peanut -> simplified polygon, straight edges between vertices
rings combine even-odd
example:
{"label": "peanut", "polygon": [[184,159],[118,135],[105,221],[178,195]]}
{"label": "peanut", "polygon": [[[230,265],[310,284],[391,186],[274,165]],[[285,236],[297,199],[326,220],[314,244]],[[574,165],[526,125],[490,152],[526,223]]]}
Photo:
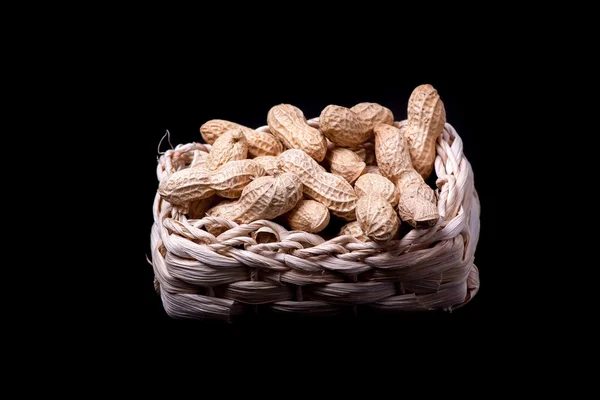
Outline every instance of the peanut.
{"label": "peanut", "polygon": [[302,197],[302,183],[297,175],[290,173],[283,173],[278,171],[272,176],[266,176],[257,178],[245,187],[238,202],[239,216],[234,220],[239,223],[248,223],[262,219],[273,219],[293,209]]}
{"label": "peanut", "polygon": [[242,130],[246,138],[248,147],[248,153],[250,157],[269,156],[276,156],[283,151],[283,147],[280,141],[270,133],[266,132],[258,131],[236,123],[224,120],[215,119],[207,122],[200,127],[200,131],[203,138],[207,143],[212,145],[216,140],[219,137],[229,130],[234,129]]}
{"label": "peanut", "polygon": [[352,221],[343,226],[337,236],[350,235],[361,241],[366,242],[372,241],[364,233],[360,226],[359,221]]}
{"label": "peanut", "polygon": [[174,205],[186,205],[194,201],[201,200],[209,197],[216,193],[223,197],[234,198],[240,197],[243,189],[251,180],[265,174],[264,169],[252,160],[239,160],[229,162],[214,172],[201,167],[189,168],[177,171],[160,183],[158,191],[162,198]]}
{"label": "peanut", "polygon": [[275,156],[259,156],[252,159],[252,160],[260,165],[268,174],[272,174],[272,170],[277,169],[278,158]]}
{"label": "peanut", "polygon": [[189,168],[177,171],[171,175],[168,179],[164,179],[159,185],[158,192],[163,199],[174,205],[186,205],[191,202],[204,199],[212,196],[216,191],[210,187],[210,173],[201,168]]}
{"label": "peanut", "polygon": [[333,147],[327,151],[325,158],[325,163],[333,174],[340,176],[351,184],[355,182],[358,177],[364,173],[366,165],[354,151],[340,147]]}
{"label": "peanut", "polygon": [[283,169],[287,172],[297,174],[303,184],[303,190],[309,197],[322,203],[331,211],[346,213],[352,211],[356,206],[357,197],[351,185],[342,178],[333,174],[323,171],[319,164],[306,153],[301,150],[293,149],[284,151],[278,158],[283,162]]}
{"label": "peanut", "polygon": [[[220,217],[226,219],[230,221],[234,221],[238,216],[240,211],[239,212],[238,204],[237,200],[223,200],[205,212],[207,216]],[[226,231],[229,227],[219,223],[205,223],[205,229],[210,233],[216,237]]]}
{"label": "peanut", "polygon": [[376,103],[363,102],[356,105],[349,109],[356,114],[358,118],[368,123],[371,127],[371,130],[375,126],[381,123],[387,124],[391,124],[394,122],[394,118],[393,114],[391,110]]}
{"label": "peanut", "polygon": [[403,135],[405,134],[406,130],[407,122],[409,122],[405,119],[406,120],[399,121],[395,121],[392,125],[398,128],[401,129]]}
{"label": "peanut", "polygon": [[373,174],[382,175],[378,167],[376,166],[371,165],[367,165],[366,169],[365,170],[365,174]]}
{"label": "peanut", "polygon": [[416,228],[426,228],[434,226],[439,218],[435,194],[431,188],[426,184],[421,175],[413,168],[407,142],[400,128],[382,124],[375,127],[375,139],[377,160],[382,175],[394,182],[400,194],[398,205],[398,212],[401,219]]}
{"label": "peanut", "polygon": [[407,159],[405,152],[398,150],[404,147],[405,140],[400,129],[390,125],[382,125],[374,127],[375,137],[375,150],[377,163],[380,173],[394,183],[395,183],[401,174],[408,170],[413,169],[411,162],[410,153]]}
{"label": "peanut", "polygon": [[210,180],[211,188],[215,190],[219,196],[227,198],[239,198],[244,188],[255,178],[265,175],[264,169],[258,164],[252,160],[247,159],[243,160],[232,161],[226,164],[212,174]]}
{"label": "peanut", "polygon": [[354,190],[359,198],[371,194],[379,194],[393,206],[394,206],[398,203],[399,193],[395,185],[388,179],[380,175],[367,173],[367,174],[361,176],[355,183]]}
{"label": "peanut", "polygon": [[327,143],[324,135],[317,129],[308,125],[303,113],[300,109],[289,104],[282,104],[272,107],[268,113],[267,122],[270,130],[283,144],[287,149],[297,149],[302,150],[316,161],[322,161],[325,156],[327,148]]}
{"label": "peanut", "polygon": [[428,84],[417,86],[413,91],[408,102],[408,117],[405,135],[409,145],[412,163],[416,171],[425,179],[429,177],[433,169],[436,153],[436,141],[441,134],[445,125],[446,119],[446,115],[444,105],[436,89]]}
{"label": "peanut", "polygon": [[214,171],[223,165],[231,161],[247,159],[248,145],[244,133],[239,129],[234,129],[226,132],[215,141],[211,151],[208,155],[203,167],[210,171]]}
{"label": "peanut", "polygon": [[208,157],[208,153],[198,150],[194,150],[194,155],[192,161],[190,165],[190,168],[199,167],[203,166],[205,163]]}
{"label": "peanut", "polygon": [[370,139],[373,134],[373,127],[379,123],[393,123],[393,113],[388,109],[375,103],[360,103],[350,109],[335,105],[329,105],[322,111],[319,119],[320,127],[324,135],[336,145],[346,147],[356,147]]}
{"label": "peanut", "polygon": [[330,213],[326,206],[315,200],[304,199],[299,201],[298,203],[290,212],[286,214],[286,219],[291,229],[314,233],[322,231],[329,223],[330,219]]}
{"label": "peanut", "polygon": [[206,216],[211,216],[224,218],[230,220],[234,220],[238,217],[239,213],[238,201],[234,199],[225,199],[227,200],[222,200],[216,205],[206,211]]}
{"label": "peanut", "polygon": [[359,197],[356,208],[356,216],[361,228],[367,237],[377,242],[386,242],[394,238],[398,231],[399,225],[399,219],[394,209],[386,199],[377,194],[370,194],[365,196]]}

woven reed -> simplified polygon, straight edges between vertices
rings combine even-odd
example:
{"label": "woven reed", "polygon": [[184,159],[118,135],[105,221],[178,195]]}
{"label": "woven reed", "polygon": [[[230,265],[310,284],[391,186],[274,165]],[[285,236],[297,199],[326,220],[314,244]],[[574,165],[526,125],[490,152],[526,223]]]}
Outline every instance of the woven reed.
{"label": "woven reed", "polygon": [[[413,229],[400,239],[386,243],[362,242],[348,235],[326,240],[316,234],[288,230],[276,222],[261,220],[242,225],[220,218],[188,219],[184,213],[156,195],[154,205],[154,222],[151,233],[152,262],[155,276],[155,288],[160,294],[165,312],[174,318],[231,320],[236,315],[266,311],[308,315],[332,315],[352,307],[355,313],[365,308],[387,311],[420,311],[442,309],[450,311],[464,305],[474,297],[479,288],[479,274],[473,260],[479,236],[479,201],[474,185],[472,168],[463,153],[462,141],[452,126],[447,124],[438,142],[435,169],[440,220],[433,228],[424,230]],[[212,146],[191,142],[169,150],[160,157],[157,170],[159,181],[176,171],[190,166],[198,152],[209,152]],[[202,228],[210,224],[222,224],[230,229],[216,237]],[[318,128],[318,118],[308,122]]]}

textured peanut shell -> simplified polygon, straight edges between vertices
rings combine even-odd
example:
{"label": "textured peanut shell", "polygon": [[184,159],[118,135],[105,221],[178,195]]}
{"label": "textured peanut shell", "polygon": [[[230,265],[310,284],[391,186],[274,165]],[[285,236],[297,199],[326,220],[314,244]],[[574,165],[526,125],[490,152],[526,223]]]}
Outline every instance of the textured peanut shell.
{"label": "textured peanut shell", "polygon": [[267,156],[276,156],[283,152],[283,146],[280,141],[272,133],[249,129],[244,131],[248,144],[248,153],[250,157]]}
{"label": "textured peanut shell", "polygon": [[433,227],[439,219],[439,211],[436,203],[437,201],[434,191],[424,182],[422,176],[415,171],[402,175],[399,185],[400,196],[398,206],[398,213],[401,219],[416,228],[425,229]]}
{"label": "textured peanut shell", "polygon": [[[238,204],[237,200],[223,200],[215,206],[207,210],[206,215],[211,216],[224,218],[230,221],[234,221],[239,215],[239,211]],[[218,224],[207,223],[205,227],[208,232],[215,236],[219,236],[222,233],[228,229],[229,227]]]}
{"label": "textured peanut shell", "polygon": [[367,237],[376,242],[386,242],[393,239],[399,228],[399,219],[394,209],[386,199],[378,195],[367,195],[359,198],[357,202],[356,212],[356,216],[361,228]]}
{"label": "textured peanut shell", "polygon": [[216,171],[209,175],[210,187],[216,191],[219,196],[227,198],[239,198],[243,190],[252,180],[265,174],[265,170],[258,164],[252,160],[247,159],[243,160],[232,161],[224,165]]}
{"label": "textured peanut shell", "polygon": [[365,174],[373,174],[382,175],[379,169],[376,165],[367,165],[367,166],[365,170]]}
{"label": "textured peanut shell", "polygon": [[360,119],[354,112],[347,108],[335,105],[329,105],[321,112],[319,120],[320,127],[326,137],[337,146],[348,147],[356,147],[365,142],[372,136],[372,129],[367,122]]}
{"label": "textured peanut shell", "polygon": [[299,201],[297,205],[286,215],[286,219],[291,229],[314,233],[322,231],[329,224],[330,218],[330,213],[327,207],[318,201],[308,199],[304,199]]}
{"label": "textured peanut shell", "polygon": [[421,175],[413,168],[408,144],[400,128],[387,125],[377,125],[375,129],[376,151],[379,167],[384,176],[388,174],[396,185],[400,195],[398,203],[398,213],[401,219],[416,228],[427,228],[436,224],[439,218],[435,194],[431,188],[427,185]]}
{"label": "textured peanut shell", "polygon": [[270,220],[284,214],[294,208],[302,197],[302,183],[297,175],[289,173],[278,173],[274,176],[269,176],[259,177],[245,187],[238,202],[238,206],[240,210],[240,214],[236,220],[239,223],[249,223],[257,220],[264,219]]}
{"label": "textured peanut shell", "polygon": [[387,124],[391,124],[394,122],[394,118],[393,114],[391,110],[376,103],[363,102],[356,105],[349,109],[360,119],[364,121],[369,125],[371,129],[376,125],[382,123]]}
{"label": "textured peanut shell", "polygon": [[200,131],[201,135],[205,142],[211,145],[216,141],[216,139],[226,132],[233,129],[238,129],[242,126],[239,124],[225,120],[218,119],[214,119],[206,122],[200,127]]}
{"label": "textured peanut shell", "polygon": [[436,143],[437,139],[442,133],[446,120],[446,115],[444,106],[436,89],[428,84],[418,86],[414,89],[409,99],[408,106],[408,116],[405,136],[410,147],[410,153],[413,165],[416,171],[425,179],[429,177],[433,169],[436,153]]}
{"label": "textured peanut shell", "polygon": [[203,168],[188,168],[173,173],[168,179],[164,179],[159,185],[158,192],[163,199],[174,205],[186,205],[192,202],[212,196],[216,191],[211,188],[210,173]]}
{"label": "textured peanut shell", "polygon": [[200,128],[201,134],[205,142],[212,145],[216,140],[219,137],[229,130],[234,129],[241,129],[246,138],[248,147],[248,155],[252,157],[265,156],[276,156],[283,151],[283,147],[280,141],[274,136],[268,132],[257,131],[242,125],[225,120],[216,119],[205,122]]}
{"label": "textured peanut shell", "polygon": [[343,178],[352,185],[365,171],[366,165],[355,152],[345,148],[339,147],[333,147],[327,151],[324,162],[329,168],[330,172]]}
{"label": "textured peanut shell", "polygon": [[352,221],[343,226],[337,236],[350,235],[363,242],[367,242],[372,241],[364,233],[360,226],[360,223],[357,221]]}
{"label": "textured peanut shell", "polygon": [[400,149],[406,148],[404,136],[401,134],[401,130],[391,125],[381,124],[374,127],[375,139],[375,151],[378,168],[382,175],[395,183],[402,173],[413,169],[409,155]]}
{"label": "textured peanut shell", "polygon": [[378,194],[388,201],[393,207],[398,203],[399,193],[396,187],[389,179],[377,174],[364,174],[356,182],[354,186],[355,191],[358,197],[366,196],[372,194]]}
{"label": "textured peanut shell", "polygon": [[302,111],[298,108],[289,104],[281,104],[271,108],[268,113],[267,122],[270,130],[283,144],[288,149],[297,149],[302,150],[312,158],[317,161],[322,161],[325,156],[327,148],[327,143],[324,135],[317,129],[308,125],[305,117]]}
{"label": "textured peanut shell", "polygon": [[331,211],[342,212],[344,213],[352,211],[356,206],[357,197],[351,185],[342,178],[331,173],[325,172],[319,164],[307,154],[301,150],[291,149],[282,153],[279,158],[283,163],[283,169],[287,172],[295,174],[299,177],[303,185],[303,190],[309,197],[322,203]]}
{"label": "textured peanut shell", "polygon": [[191,163],[190,164],[190,168],[202,167],[205,164],[208,157],[208,153],[199,150],[195,150],[194,152],[194,156]]}
{"label": "textured peanut shell", "polygon": [[206,211],[206,216],[211,216],[224,218],[230,220],[234,220],[238,217],[239,213],[238,200],[221,200],[218,204]]}
{"label": "textured peanut shell", "polygon": [[319,120],[320,126],[325,136],[334,143],[339,146],[348,147],[355,147],[367,141],[372,137],[374,126],[380,123],[392,124],[394,120],[391,110],[376,103],[360,103],[349,109],[335,105],[329,105],[322,111]]}
{"label": "textured peanut shell", "polygon": [[234,129],[226,132],[215,141],[211,151],[208,155],[204,164],[203,167],[210,171],[214,171],[230,161],[247,159],[248,147],[244,133],[239,129]]}
{"label": "textured peanut shell", "polygon": [[252,159],[252,160],[260,165],[267,173],[272,174],[273,170],[277,169],[278,157],[274,156],[260,156]]}

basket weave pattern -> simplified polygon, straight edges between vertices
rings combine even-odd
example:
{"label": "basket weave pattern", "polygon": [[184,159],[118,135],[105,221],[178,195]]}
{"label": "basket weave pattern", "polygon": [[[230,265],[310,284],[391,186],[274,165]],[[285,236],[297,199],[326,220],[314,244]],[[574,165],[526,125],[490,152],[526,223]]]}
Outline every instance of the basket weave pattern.
{"label": "basket weave pattern", "polygon": [[[363,307],[386,311],[421,311],[437,309],[453,310],[472,300],[479,288],[479,274],[473,260],[479,236],[479,200],[475,190],[471,166],[464,155],[462,141],[452,126],[447,124],[437,143],[435,166],[438,203],[440,219],[431,229],[413,229],[400,239],[383,244],[360,241],[348,235],[326,240],[317,234],[289,230],[273,221],[262,220],[240,225],[222,218],[188,219],[184,212],[156,195],[153,208],[154,222],[151,233],[152,262],[155,276],[155,288],[160,294],[165,312],[174,318],[231,320],[236,315],[264,310],[307,315],[331,315],[352,307],[358,314]],[[190,143],[168,150],[160,157],[157,170],[159,181],[190,165],[199,152],[210,152],[211,146],[198,143]],[[216,238],[202,227],[219,224],[230,228]],[[318,127],[318,119],[312,119],[310,124]]]}

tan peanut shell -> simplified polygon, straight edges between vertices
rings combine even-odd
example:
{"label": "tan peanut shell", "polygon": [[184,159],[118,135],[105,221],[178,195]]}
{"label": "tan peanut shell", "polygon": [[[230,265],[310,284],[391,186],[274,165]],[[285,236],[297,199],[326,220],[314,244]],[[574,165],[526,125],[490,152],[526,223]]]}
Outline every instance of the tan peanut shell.
{"label": "tan peanut shell", "polygon": [[248,129],[250,130],[244,132],[248,143],[248,154],[253,157],[264,156],[276,156],[285,150],[284,149],[282,143],[272,133]]}
{"label": "tan peanut shell", "polygon": [[234,129],[226,132],[215,141],[211,151],[208,155],[204,164],[203,167],[210,171],[216,170],[223,165],[231,161],[247,159],[248,147],[244,133],[239,129]]}
{"label": "tan peanut shell", "polygon": [[435,194],[431,188],[426,184],[422,177],[413,167],[407,142],[400,128],[393,126],[380,124],[374,128],[377,160],[381,173],[395,183],[400,194],[398,205],[398,212],[401,219],[416,228],[426,228],[435,225],[439,218]]}
{"label": "tan peanut shell", "polygon": [[190,165],[190,168],[200,167],[204,165],[208,157],[208,153],[203,151],[198,150],[194,150],[194,155],[192,161]]}
{"label": "tan peanut shell", "polygon": [[326,137],[338,146],[349,147],[355,147],[369,140],[373,134],[373,127],[380,123],[392,124],[394,120],[392,112],[388,109],[376,103],[360,103],[349,109],[335,105],[329,105],[322,111],[319,120],[320,127]]}
{"label": "tan peanut shell", "polygon": [[309,197],[322,203],[331,211],[343,212],[344,213],[352,211],[356,206],[357,197],[351,185],[342,178],[331,173],[325,172],[319,164],[306,153],[301,150],[291,149],[283,152],[278,158],[283,162],[283,169],[287,172],[295,174],[299,177],[303,185],[303,190]]}
{"label": "tan peanut shell", "polygon": [[330,218],[330,213],[327,207],[318,201],[308,199],[304,199],[299,201],[297,205],[286,215],[286,219],[291,229],[314,233],[322,231],[329,224]]}
{"label": "tan peanut shell", "polygon": [[[216,205],[208,210],[207,209],[206,215],[209,216],[218,217],[226,219],[230,221],[234,221],[239,215],[239,211],[238,204],[237,200],[223,200]],[[228,229],[228,227],[221,224],[215,223],[207,223],[205,226],[206,230],[214,236],[218,236],[222,233]]]}
{"label": "tan peanut shell", "polygon": [[205,199],[213,195],[216,191],[210,187],[210,173],[203,168],[187,168],[173,173],[168,179],[164,179],[159,185],[158,192],[163,199],[174,205],[186,205],[194,201]]}
{"label": "tan peanut shell", "polygon": [[238,206],[240,213],[236,220],[239,223],[248,223],[262,219],[273,219],[293,209],[302,197],[302,183],[300,179],[297,175],[290,173],[277,173],[273,176],[266,176],[257,178],[245,187],[238,202]]}
{"label": "tan peanut shell", "polygon": [[432,189],[422,181],[423,177],[414,171],[403,176],[399,181],[399,185],[401,194],[398,205],[398,212],[401,219],[416,228],[422,228],[424,229],[433,227],[439,219],[439,212],[436,204],[437,200]]}
{"label": "tan peanut shell", "polygon": [[387,124],[391,124],[394,122],[394,118],[393,114],[391,110],[376,103],[363,102],[356,105],[350,108],[358,117],[360,119],[368,123],[371,129],[376,125],[382,123]]}
{"label": "tan peanut shell", "polygon": [[200,131],[201,135],[205,142],[211,145],[216,141],[216,139],[226,132],[233,129],[239,129],[241,125],[236,123],[225,120],[218,119],[214,119],[206,122],[200,127]]}
{"label": "tan peanut shell", "polygon": [[232,221],[236,219],[239,214],[238,201],[234,199],[227,199],[221,200],[218,204],[206,211],[206,216],[211,216],[224,218]]}
{"label": "tan peanut shell", "polygon": [[216,171],[209,171],[202,167],[189,168],[177,171],[160,183],[158,191],[162,198],[174,205],[186,205],[194,201],[201,200],[209,197],[216,193],[221,197],[232,198],[239,198],[245,186],[255,178],[265,174],[264,169],[254,161],[246,159],[228,162]]}
{"label": "tan peanut shell", "polygon": [[371,194],[376,194],[380,195],[385,199],[393,206],[394,206],[398,203],[399,193],[395,185],[388,179],[380,175],[374,174],[364,174],[355,182],[354,189],[359,198]]}
{"label": "tan peanut shell", "polygon": [[382,175],[379,169],[380,168],[375,165],[367,165],[367,166],[365,170],[365,174],[373,174]]}
{"label": "tan peanut shell", "polygon": [[359,221],[352,221],[343,226],[337,236],[350,235],[361,241],[366,242],[372,241],[365,234],[361,228]]}
{"label": "tan peanut shell", "polygon": [[413,169],[411,162],[410,155],[407,158],[405,153],[401,149],[406,148],[405,141],[400,129],[390,125],[381,124],[374,127],[375,137],[375,150],[377,163],[380,173],[391,181],[395,183],[402,173]]}
{"label": "tan peanut shell", "polygon": [[350,147],[356,147],[369,139],[372,134],[372,130],[368,123],[358,118],[356,114],[348,108],[335,105],[328,105],[321,113],[319,119],[320,127],[326,137],[337,146]]}
{"label": "tan peanut shell", "polygon": [[366,165],[354,151],[340,147],[333,147],[327,151],[324,162],[329,168],[330,172],[343,178],[351,184],[355,182],[358,177],[364,173]]}
{"label": "tan peanut shell", "polygon": [[394,209],[386,199],[379,195],[375,194],[370,194],[359,198],[357,202],[356,215],[361,228],[367,237],[377,242],[386,242],[393,239],[397,233],[399,228],[399,219]]}
{"label": "tan peanut shell", "polygon": [[444,105],[436,89],[428,84],[418,86],[414,89],[409,99],[408,106],[408,116],[405,136],[410,147],[410,153],[413,165],[416,171],[425,179],[429,177],[433,169],[436,153],[436,141],[441,134],[445,125],[446,119],[446,115]]}
{"label": "tan peanut shell", "polygon": [[325,156],[327,148],[327,143],[324,135],[317,129],[308,125],[305,117],[302,111],[298,108],[289,104],[281,104],[271,108],[268,113],[267,122],[270,130],[283,144],[287,149],[297,149],[302,150],[312,158],[317,161],[322,161]]}
{"label": "tan peanut shell", "polygon": [[244,188],[255,178],[265,175],[265,170],[257,163],[249,159],[228,162],[210,175],[210,187],[216,191],[219,196],[227,198],[239,198]]}
{"label": "tan peanut shell", "polygon": [[273,170],[277,169],[278,157],[274,156],[260,156],[252,159],[252,160],[260,165],[267,173],[272,174]]}
{"label": "tan peanut shell", "polygon": [[403,135],[405,134],[406,130],[407,122],[409,122],[405,119],[406,120],[399,121],[395,121],[393,124],[393,125],[401,130]]}
{"label": "tan peanut shell", "polygon": [[219,137],[229,130],[236,129],[242,130],[246,138],[248,147],[248,155],[252,157],[265,156],[276,156],[283,151],[283,147],[280,141],[274,136],[268,132],[257,131],[242,125],[233,122],[217,119],[208,121],[200,127],[200,131],[203,138],[207,143],[212,145],[216,140]]}

